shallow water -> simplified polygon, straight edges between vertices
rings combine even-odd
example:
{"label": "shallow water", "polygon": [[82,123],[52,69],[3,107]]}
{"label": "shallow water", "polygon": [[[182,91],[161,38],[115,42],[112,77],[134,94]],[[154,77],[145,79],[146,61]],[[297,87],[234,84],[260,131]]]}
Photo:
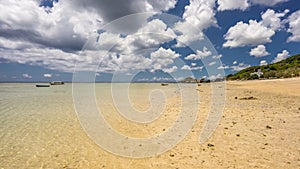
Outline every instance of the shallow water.
{"label": "shallow water", "polygon": [[[35,84],[27,83],[20,84],[0,84],[0,161],[0,168],[97,168],[109,165],[109,160],[122,158],[108,153],[95,145],[93,141],[89,139],[82,129],[77,119],[73,103],[72,92],[72,84],[59,85],[46,88],[36,88]],[[142,133],[138,125],[130,125],[122,126],[129,121],[125,121],[116,115],[116,111],[113,105],[113,100],[111,96],[111,88],[110,84],[101,83],[95,85],[95,93],[97,104],[109,122],[120,131],[134,136],[149,135],[157,131],[148,129],[149,133]],[[149,96],[151,96],[151,91],[156,90],[165,93],[164,97],[168,98],[175,97],[179,90],[177,85],[171,84],[167,87],[163,87],[158,84],[131,84],[128,90],[132,107],[139,111],[144,111],[151,107],[149,100]],[[119,89],[123,84],[116,84]],[[123,163],[118,164],[123,166]]]}

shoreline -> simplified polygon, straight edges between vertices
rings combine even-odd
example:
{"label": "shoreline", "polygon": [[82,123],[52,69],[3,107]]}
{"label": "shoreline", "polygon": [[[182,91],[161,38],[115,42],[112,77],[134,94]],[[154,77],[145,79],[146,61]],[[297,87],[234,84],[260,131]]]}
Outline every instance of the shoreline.
{"label": "shoreline", "polygon": [[[183,140],[170,150],[154,157],[139,159],[131,159],[109,153],[95,144],[87,135],[82,128],[78,120],[73,105],[72,93],[70,85],[66,87],[56,87],[52,90],[24,90],[21,85],[12,85],[13,89],[0,84],[3,92],[0,109],[1,129],[2,136],[0,143],[3,147],[0,152],[1,156],[0,166],[4,168],[120,168],[129,169],[152,168],[156,169],[181,168],[300,168],[299,148],[300,144],[300,91],[298,87],[300,83],[300,77],[287,80],[257,81],[249,81],[227,82],[226,87],[226,101],[221,120],[209,139],[204,144],[199,144],[199,136],[202,132],[211,104],[211,87],[209,83],[197,87],[198,91],[192,90],[199,94],[200,102],[192,101],[188,102],[199,106],[197,117],[192,129]],[[180,111],[181,98],[174,95],[175,85],[164,87],[171,94],[162,115],[155,122],[147,124],[133,123],[124,118],[117,112],[109,95],[111,91],[104,88],[96,89],[97,102],[109,124],[119,132],[131,137],[149,137],[159,133],[163,133],[171,127],[177,118]],[[158,87],[154,84],[145,86],[147,88],[133,88],[133,97],[132,102],[134,107],[142,111],[150,104],[143,94],[148,97],[148,91]],[[18,88],[13,90],[14,86]]]}
{"label": "shoreline", "polygon": [[[287,80],[287,81],[291,80],[300,79],[300,77],[294,77],[290,78],[281,78],[267,79],[263,79],[245,80],[227,80],[215,82],[214,81],[203,83],[199,83],[202,84],[224,82],[248,82],[265,81],[283,81]],[[176,82],[168,81],[154,82],[148,81],[150,82],[145,81],[139,82],[111,82],[107,81],[103,82],[80,82],[64,81],[64,83],[159,83],[157,84],[164,83],[168,83],[173,84],[177,83],[192,84],[197,84],[197,82],[186,83],[184,82]],[[13,84],[20,83],[49,83],[52,81],[27,81],[29,82],[23,81],[0,81],[0,85],[2,83],[15,83]]]}

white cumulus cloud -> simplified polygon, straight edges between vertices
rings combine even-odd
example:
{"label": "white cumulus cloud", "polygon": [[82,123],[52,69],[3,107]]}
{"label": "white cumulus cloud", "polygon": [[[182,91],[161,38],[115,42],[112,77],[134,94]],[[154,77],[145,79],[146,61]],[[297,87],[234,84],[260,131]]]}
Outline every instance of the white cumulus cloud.
{"label": "white cumulus cloud", "polygon": [[203,48],[202,52],[201,50],[197,50],[196,53],[197,54],[191,54],[185,57],[186,60],[199,60],[209,56],[213,53],[209,50],[208,49],[207,47],[203,47]]}
{"label": "white cumulus cloud", "polygon": [[251,49],[250,54],[251,56],[260,57],[266,56],[270,54],[270,53],[266,51],[266,47],[263,45],[259,45],[255,48]]}
{"label": "white cumulus cloud", "polygon": [[161,70],[166,73],[171,73],[177,70],[179,68],[176,66],[174,66],[170,68],[165,68]]}
{"label": "white cumulus cloud", "polygon": [[156,11],[160,11],[161,10],[166,11],[172,8],[174,8],[177,2],[177,0],[170,0],[166,1],[156,0],[147,0],[146,3],[148,4],[145,4],[149,7],[148,11],[150,8],[150,12],[152,10]]}
{"label": "white cumulus cloud", "polygon": [[281,61],[289,57],[289,52],[287,50],[283,50],[282,52],[277,54],[277,55],[272,62],[272,63],[276,63]]}
{"label": "white cumulus cloud", "polygon": [[189,65],[185,65],[180,69],[183,70],[191,70],[191,67]]}
{"label": "white cumulus cloud", "polygon": [[[40,1],[34,0],[29,0],[25,1],[1,1],[0,6],[0,58],[13,62],[41,66],[50,69],[68,72],[73,72],[76,61],[84,64],[77,64],[83,70],[91,70],[91,65],[96,66],[100,60],[99,71],[112,71],[116,67],[127,69],[128,67],[132,68],[141,69],[143,64],[144,69],[150,68],[152,63],[159,64],[153,59],[151,60],[140,55],[124,55],[136,50],[153,47],[157,48],[162,44],[176,38],[176,34],[162,21],[157,19],[149,20],[146,19],[154,14],[149,13],[142,17],[136,17],[136,20],[132,20],[122,24],[116,24],[110,27],[109,31],[105,30],[99,35],[98,40],[99,51],[93,51],[95,48],[88,48],[86,51],[80,52],[87,39],[92,40],[90,36],[98,35],[97,30],[108,23],[120,17],[139,12],[159,12],[166,11],[175,7],[176,0],[165,1],[155,0],[136,1],[126,0],[119,1],[119,0],[102,1],[94,0],[82,1],[78,0],[70,1],[62,1],[54,2],[53,7],[44,7],[40,5]],[[113,46],[112,52],[101,51],[101,48],[106,49]],[[121,34],[121,32],[132,32],[129,34]],[[162,67],[168,71],[167,67]],[[153,35],[154,32],[159,35]],[[114,45],[119,42],[119,45]]]}
{"label": "white cumulus cloud", "polygon": [[249,23],[245,23],[241,21],[237,23],[228,30],[224,37],[226,41],[223,45],[223,47],[241,47],[251,45],[249,46],[254,46],[267,43],[272,42],[271,38],[274,34],[275,36],[275,31],[279,30],[282,26],[282,22],[281,17],[285,16],[287,14],[288,10],[283,11],[285,12],[280,13],[276,13],[275,11],[268,9],[267,11],[262,14],[262,20],[258,22],[259,21],[253,20],[249,20]]}
{"label": "white cumulus cloud", "polygon": [[268,64],[266,60],[261,60],[260,62],[260,66],[267,65]]}
{"label": "white cumulus cloud", "polygon": [[52,74],[44,74],[42,75],[46,78],[51,78],[52,76]]}
{"label": "white cumulus cloud", "polygon": [[229,69],[230,67],[229,66],[222,64],[224,65],[220,65],[217,69],[222,69],[220,70],[225,69]]}
{"label": "white cumulus cloud", "polygon": [[26,79],[31,79],[32,77],[32,76],[26,73],[21,75],[23,76],[22,77]]}
{"label": "white cumulus cloud", "polygon": [[106,47],[111,47],[115,45],[113,49],[111,49],[121,53],[131,53],[135,51],[150,48],[154,48],[166,42],[168,42],[176,38],[176,35],[172,29],[167,26],[164,22],[158,19],[155,19],[150,21],[134,33],[129,35],[125,37],[121,37],[121,35],[119,34],[108,33],[104,32],[105,33],[100,34],[99,39],[98,38],[100,48],[108,49],[110,49]]}
{"label": "white cumulus cloud", "polygon": [[153,81],[173,81],[174,79],[173,78],[165,77],[154,77],[150,80]]}
{"label": "white cumulus cloud", "polygon": [[207,65],[212,66],[214,65],[218,62],[215,61],[211,62]]}
{"label": "white cumulus cloud", "polygon": [[209,78],[212,82],[213,81],[217,79],[222,78],[224,77],[220,74],[216,74],[218,75],[213,75],[209,76]]}
{"label": "white cumulus cloud", "polygon": [[0,29],[6,35],[5,37],[10,39],[22,41],[25,43],[63,49],[64,50],[80,50],[90,34],[100,26],[102,25],[102,17],[96,13],[90,10],[75,10],[70,5],[70,1],[62,1],[56,2],[52,8],[46,8],[39,6],[39,2],[34,0],[30,0],[26,1],[1,1],[0,8],[0,13],[1,17],[0,22],[2,23]]}
{"label": "white cumulus cloud", "polygon": [[218,0],[217,2],[219,6],[218,9],[219,11],[230,10],[238,9],[243,10],[247,9],[249,6],[248,0]]}
{"label": "white cumulus cloud", "polygon": [[283,27],[284,27],[283,23],[281,19],[283,17],[290,11],[287,8],[284,12],[278,13],[277,13],[273,10],[271,9],[269,9],[261,15],[262,19],[262,23],[265,27],[270,28],[275,31]]}
{"label": "white cumulus cloud", "polygon": [[288,32],[289,32],[293,35],[288,38],[288,42],[300,42],[300,10],[297,11],[293,13],[288,17],[289,27]]}
{"label": "white cumulus cloud", "polygon": [[182,66],[181,70],[190,70],[188,71],[197,70],[202,70],[203,68],[203,66],[193,67],[192,67],[188,65],[183,65],[185,66]]}
{"label": "white cumulus cloud", "polygon": [[234,71],[240,71],[251,66],[251,65],[243,63],[239,63],[238,65],[231,66],[230,68]]}
{"label": "white cumulus cloud", "polygon": [[190,44],[195,41],[201,39],[203,39],[203,31],[211,26],[217,26],[217,21],[215,17],[215,13],[214,9],[215,5],[215,0],[190,0],[190,4],[189,5],[185,7],[185,11],[183,15],[183,21],[177,22],[174,27],[174,30],[180,33],[180,34],[177,39],[177,43],[176,45],[177,47],[181,47],[185,44],[189,45]]}
{"label": "white cumulus cloud", "polygon": [[250,0],[251,2],[251,3],[260,5],[269,6],[273,6],[279,3],[287,2],[289,0]]}
{"label": "white cumulus cloud", "polygon": [[212,59],[219,59],[223,57],[223,55],[221,54],[217,55],[212,56]]}
{"label": "white cumulus cloud", "polygon": [[[168,66],[174,63],[174,59],[178,58],[180,55],[174,51],[170,49],[165,49],[161,47],[159,49],[155,51],[150,54],[151,63],[152,67],[152,71],[159,70],[170,70],[167,68],[169,68]],[[174,67],[171,68],[174,69]],[[176,68],[177,70],[177,67]]]}
{"label": "white cumulus cloud", "polygon": [[245,10],[251,6],[255,5],[270,6],[274,6],[280,3],[286,2],[289,0],[218,0],[217,2],[219,6],[218,5],[218,9],[219,11],[230,10]]}
{"label": "white cumulus cloud", "polygon": [[250,24],[241,22],[243,21],[238,22],[235,26],[231,27],[225,35],[225,40],[228,40],[222,45],[225,47],[240,47],[248,45],[252,45],[252,46],[269,42],[271,42],[271,37],[276,33],[271,29],[269,29],[258,22],[254,20],[250,20],[249,23]]}

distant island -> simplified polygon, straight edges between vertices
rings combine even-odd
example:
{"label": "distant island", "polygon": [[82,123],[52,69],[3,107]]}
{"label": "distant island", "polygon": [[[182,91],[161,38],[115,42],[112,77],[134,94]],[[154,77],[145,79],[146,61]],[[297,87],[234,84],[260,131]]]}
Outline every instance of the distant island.
{"label": "distant island", "polygon": [[230,74],[226,76],[223,78],[210,79],[208,78],[196,79],[192,77],[188,77],[181,81],[179,82],[184,83],[205,83],[222,81],[226,79],[227,80],[245,80],[266,79],[271,79],[286,78],[299,77],[300,75],[300,54],[297,54],[279,62],[271,64],[260,66],[255,66],[249,67],[238,72],[234,74]]}
{"label": "distant island", "polygon": [[300,54],[297,54],[279,62],[271,64],[260,66],[254,66],[244,69],[239,72],[234,74],[230,74],[226,76],[226,80],[244,80],[265,79],[269,79],[286,78],[299,77],[300,75]]}
{"label": "distant island", "polygon": [[191,77],[188,77],[183,80],[179,82],[182,83],[203,83],[218,82],[223,81],[226,79],[224,78],[217,78],[211,79],[207,78],[195,79]]}

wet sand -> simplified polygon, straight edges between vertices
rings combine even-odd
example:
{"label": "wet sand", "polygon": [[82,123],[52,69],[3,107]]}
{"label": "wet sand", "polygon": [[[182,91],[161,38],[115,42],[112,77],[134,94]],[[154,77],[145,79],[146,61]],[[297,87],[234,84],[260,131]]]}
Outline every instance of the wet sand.
{"label": "wet sand", "polygon": [[[151,168],[175,168],[296,168],[300,168],[300,84],[300,78],[291,79],[260,81],[234,81],[226,83],[226,104],[222,118],[217,128],[208,141],[203,144],[199,144],[199,136],[201,132],[209,110],[211,89],[209,84],[202,84],[196,91],[200,97],[198,117],[194,126],[185,139],[172,149],[156,157],[138,159],[124,158],[105,151],[95,144],[82,129],[74,111],[70,84],[47,93],[39,92],[31,96],[30,105],[28,100],[21,99],[29,94],[25,92],[21,94],[11,92],[6,96],[1,96],[0,109],[1,114],[0,123],[0,141],[1,145],[0,154],[0,168],[100,168],[117,169],[126,168],[130,169]],[[104,102],[99,101],[99,105],[105,108],[104,116],[117,130],[133,137],[149,136],[158,132],[162,132],[172,125],[178,114],[180,99],[175,96],[170,96],[163,115],[153,124],[146,125],[134,124],[129,124],[121,118],[110,104],[108,99]],[[136,99],[136,107],[142,109],[149,106],[147,102]],[[10,97],[17,94],[19,97]]]}

